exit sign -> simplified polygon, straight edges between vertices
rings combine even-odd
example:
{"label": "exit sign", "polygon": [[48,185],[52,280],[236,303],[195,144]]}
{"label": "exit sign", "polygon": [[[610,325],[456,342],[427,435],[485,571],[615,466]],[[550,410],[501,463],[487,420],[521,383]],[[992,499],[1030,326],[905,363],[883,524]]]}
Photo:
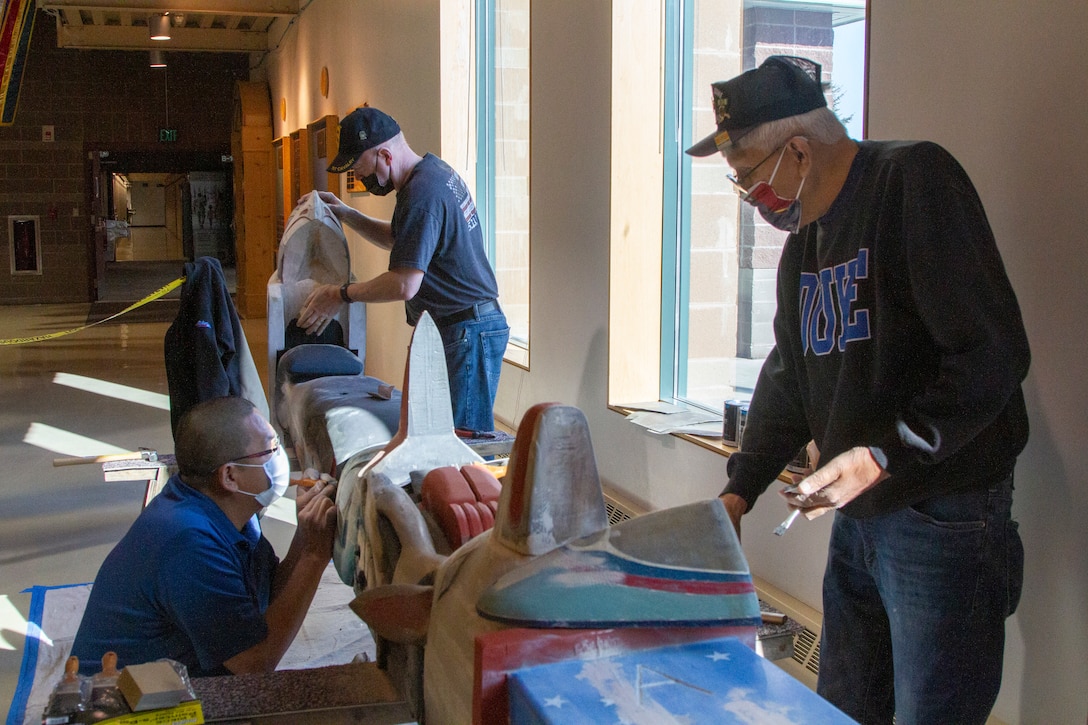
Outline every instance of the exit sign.
{"label": "exit sign", "polygon": [[177,138],[177,129],[173,129],[161,128],[159,132],[159,142],[176,142]]}

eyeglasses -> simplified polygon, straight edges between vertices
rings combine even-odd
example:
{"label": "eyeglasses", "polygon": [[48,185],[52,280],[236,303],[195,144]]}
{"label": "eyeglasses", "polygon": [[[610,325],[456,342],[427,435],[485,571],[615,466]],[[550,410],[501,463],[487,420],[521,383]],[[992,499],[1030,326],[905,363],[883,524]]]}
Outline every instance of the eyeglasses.
{"label": "eyeglasses", "polygon": [[780,150],[783,146],[778,146],[758,163],[742,175],[738,177],[733,175],[727,175],[727,179],[731,182],[742,199],[746,200],[750,193],[749,189],[743,182]]}
{"label": "eyeglasses", "polygon": [[273,448],[259,452],[245,455],[232,460],[229,462],[241,461],[253,458],[257,458],[272,454],[279,450],[280,444],[277,439]]}

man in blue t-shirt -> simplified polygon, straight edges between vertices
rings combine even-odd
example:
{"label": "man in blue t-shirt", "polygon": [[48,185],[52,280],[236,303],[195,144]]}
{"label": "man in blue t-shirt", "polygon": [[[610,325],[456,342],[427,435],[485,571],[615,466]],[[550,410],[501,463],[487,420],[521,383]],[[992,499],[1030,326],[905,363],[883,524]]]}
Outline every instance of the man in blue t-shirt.
{"label": "man in blue t-shirt", "polygon": [[474,201],[463,179],[447,164],[433,154],[419,155],[410,148],[397,122],[377,108],[360,107],[344,118],[340,126],[339,153],[327,170],[338,174],[351,169],[369,193],[381,196],[397,190],[396,204],[391,222],[370,217],[349,206],[328,191],[319,194],[342,222],[382,249],[390,250],[389,270],[368,281],[316,287],[299,312],[298,325],[310,333],[321,333],[343,303],[404,301],[408,323],[414,326],[425,310],[433,317],[444,343],[455,427],[462,431],[493,431],[493,406],[510,328],[499,305],[496,278],[485,253],[483,236]]}
{"label": "man in blue t-shirt", "polygon": [[103,563],[97,575],[72,649],[85,675],[96,672],[106,651],[117,652],[119,667],[168,658],[184,663],[191,677],[273,671],[298,632],[331,555],[337,524],[335,485],[319,482],[307,490],[299,490],[296,502],[298,526],[286,557],[280,562],[258,527],[256,514],[287,491],[289,472],[288,460],[269,422],[243,397],[214,398],[191,407],[178,424],[175,452],[179,471],[143,511]]}

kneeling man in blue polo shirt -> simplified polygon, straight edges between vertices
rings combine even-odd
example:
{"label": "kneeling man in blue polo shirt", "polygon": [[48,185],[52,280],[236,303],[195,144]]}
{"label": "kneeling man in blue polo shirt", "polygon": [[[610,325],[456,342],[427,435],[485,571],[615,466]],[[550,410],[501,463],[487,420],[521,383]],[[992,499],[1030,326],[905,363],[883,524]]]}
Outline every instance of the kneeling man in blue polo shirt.
{"label": "kneeling man in blue polo shirt", "polygon": [[273,671],[297,634],[331,554],[337,523],[335,485],[322,482],[299,492],[296,501],[298,525],[286,557],[281,562],[258,527],[257,514],[286,492],[289,476],[288,459],[268,421],[245,399],[233,397],[208,400],[190,409],[178,425],[175,452],[179,471],[147,506],[100,567],[72,650],[86,674],[96,671],[104,652],[116,651],[119,667],[168,658],[184,663],[191,677]]}

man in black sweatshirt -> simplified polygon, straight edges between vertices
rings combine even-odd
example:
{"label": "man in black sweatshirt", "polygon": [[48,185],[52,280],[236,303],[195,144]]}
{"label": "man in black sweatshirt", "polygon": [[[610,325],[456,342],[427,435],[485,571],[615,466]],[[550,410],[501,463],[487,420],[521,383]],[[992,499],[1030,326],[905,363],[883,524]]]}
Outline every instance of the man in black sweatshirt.
{"label": "man in black sweatshirt", "polygon": [[768,223],[790,232],[778,267],[775,347],[763,365],[749,409],[742,450],[729,458],[727,486],[720,496],[739,532],[740,520],[804,444],[815,441],[822,465],[785,497],[808,518],[835,511],[825,578],[819,693],[861,723],[984,723],[1001,687],[1005,618],[1015,610],[1022,581],[1023,549],[1010,511],[1014,462],[1027,441],[1028,424],[1021,386],[1031,357],[1019,308],[977,193],[963,169],[943,148],[928,142],[854,142],[825,103],[818,64],[803,58],[773,56],[756,69],[712,86],[717,130],[687,152],[700,157],[720,152],[736,173],[730,180]]}

